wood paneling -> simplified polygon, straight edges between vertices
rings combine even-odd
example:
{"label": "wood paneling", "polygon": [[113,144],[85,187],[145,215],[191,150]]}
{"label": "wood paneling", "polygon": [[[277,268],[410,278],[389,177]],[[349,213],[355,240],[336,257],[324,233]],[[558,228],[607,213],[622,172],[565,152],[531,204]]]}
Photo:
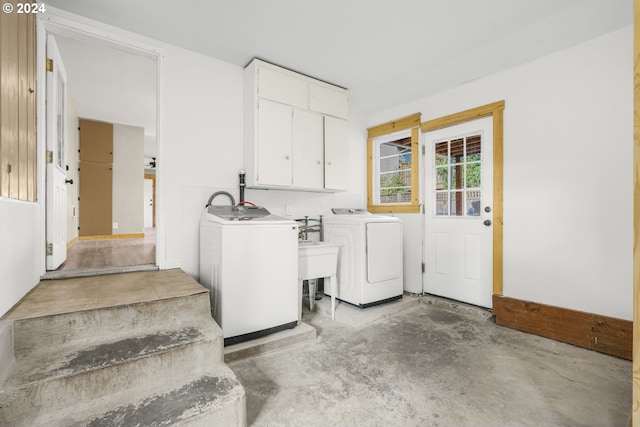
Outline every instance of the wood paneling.
{"label": "wood paneling", "polygon": [[[18,14],[14,12],[0,14],[0,188],[0,196],[29,201],[36,201],[36,122],[35,118],[36,112],[36,69],[35,16],[31,14]],[[16,2],[10,2],[15,6]]]}
{"label": "wood paneling", "polygon": [[633,387],[632,418],[633,426],[640,427],[640,206],[640,81],[640,0],[634,0],[634,50],[633,54],[634,74],[634,140],[633,144],[634,158],[633,174],[634,204],[633,282],[633,311],[634,315],[633,342]]}
{"label": "wood paneling", "polygon": [[632,322],[600,315],[495,295],[493,299],[493,312],[496,317],[496,324],[582,347],[604,353],[631,360],[632,338]]}

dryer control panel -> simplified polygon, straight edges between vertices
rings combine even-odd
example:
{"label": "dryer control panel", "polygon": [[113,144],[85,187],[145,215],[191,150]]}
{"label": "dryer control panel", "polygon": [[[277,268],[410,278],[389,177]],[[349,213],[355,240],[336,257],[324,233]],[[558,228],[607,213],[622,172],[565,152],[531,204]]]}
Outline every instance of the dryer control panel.
{"label": "dryer control panel", "polygon": [[365,209],[359,208],[358,208],[332,208],[331,210],[333,214],[338,215],[366,215],[370,213]]}

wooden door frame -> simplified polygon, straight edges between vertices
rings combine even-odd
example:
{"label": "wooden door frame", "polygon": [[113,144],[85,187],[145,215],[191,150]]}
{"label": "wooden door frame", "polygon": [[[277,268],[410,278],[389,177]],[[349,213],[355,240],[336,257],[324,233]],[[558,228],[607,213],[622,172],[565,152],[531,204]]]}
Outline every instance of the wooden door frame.
{"label": "wooden door frame", "polygon": [[492,260],[493,282],[493,295],[503,295],[503,113],[505,106],[505,101],[503,100],[453,114],[427,121],[421,123],[421,129],[423,133],[458,124],[483,117],[492,116],[493,120],[493,235],[493,253]]}
{"label": "wooden door frame", "polygon": [[153,199],[152,212],[152,225],[155,229],[156,225],[156,175],[154,174],[148,174],[144,173],[144,179],[151,179],[152,181],[152,195]]}

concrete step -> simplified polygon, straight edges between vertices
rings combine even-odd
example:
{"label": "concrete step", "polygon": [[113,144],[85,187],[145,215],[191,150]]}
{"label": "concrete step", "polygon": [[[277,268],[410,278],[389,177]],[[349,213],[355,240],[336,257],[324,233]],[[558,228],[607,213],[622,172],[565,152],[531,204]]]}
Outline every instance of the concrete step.
{"label": "concrete step", "polygon": [[7,321],[0,321],[0,385],[9,373],[15,360],[14,351],[13,326],[13,322]]}
{"label": "concrete step", "polygon": [[207,291],[203,287],[203,292],[188,296],[160,299],[148,302],[129,304],[30,318],[14,320],[14,351],[17,358],[45,349],[57,348],[58,349],[95,346],[103,342],[112,342],[130,337],[133,333],[140,336],[159,331],[176,330],[210,318],[209,299]]}
{"label": "concrete step", "polygon": [[39,352],[17,359],[5,381],[0,387],[0,425],[17,425],[21,422],[30,425],[33,414],[55,412],[68,407],[88,405],[106,395],[113,396],[147,394],[150,389],[157,389],[161,384],[172,387],[198,377],[220,364],[221,339],[218,326],[211,320],[208,326],[186,327],[178,330],[157,332],[148,335],[132,337],[88,347],[81,347],[60,352]]}
{"label": "concrete step", "polygon": [[92,406],[78,407],[70,407],[55,413],[49,413],[32,420],[30,426],[63,426],[78,427],[83,426],[98,427],[131,426],[141,425],[148,426],[215,426],[246,427],[246,399],[244,390],[231,370],[223,364],[217,364],[199,377],[173,387],[156,389],[141,397],[139,393],[123,396],[116,399],[109,397],[96,402]]}
{"label": "concrete step", "polygon": [[153,426],[176,425],[194,426],[205,425],[246,426],[246,404],[244,390],[231,370],[224,365],[222,330],[211,317],[208,293],[179,270],[150,276],[137,274],[116,278],[114,292],[139,280],[147,281],[140,286],[152,286],[155,294],[161,297],[127,304],[100,306],[85,310],[81,303],[75,312],[39,311],[37,306],[48,298],[64,300],[67,284],[61,283],[32,298],[31,306],[36,313],[57,313],[30,317],[26,309],[12,320],[0,322],[0,426],[90,426],[144,425]]}

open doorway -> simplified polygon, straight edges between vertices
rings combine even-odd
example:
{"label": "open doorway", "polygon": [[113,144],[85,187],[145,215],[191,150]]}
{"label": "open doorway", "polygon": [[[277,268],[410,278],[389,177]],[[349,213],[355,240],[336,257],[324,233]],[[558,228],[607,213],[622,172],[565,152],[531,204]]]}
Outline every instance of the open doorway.
{"label": "open doorway", "polygon": [[[145,270],[157,268],[155,210],[150,224],[145,222],[145,206],[149,201],[145,194],[145,177],[153,176],[154,188],[158,156],[156,140],[157,94],[157,62],[154,56],[131,52],[119,45],[83,36],[74,38],[72,33],[65,32],[64,36],[59,34],[54,35],[67,76],[67,99],[65,116],[66,144],[63,167],[66,171],[67,195],[65,207],[67,255],[61,264],[48,268],[47,277],[83,275],[89,272]],[[87,135],[82,135],[83,123],[105,123],[112,127],[111,145],[105,151],[111,157],[98,159],[87,156]],[[92,180],[96,171],[102,171],[103,182],[109,182],[108,191]],[[107,225],[93,230],[88,225],[99,218]],[[107,209],[102,205],[91,206],[91,198],[109,202]]]}

